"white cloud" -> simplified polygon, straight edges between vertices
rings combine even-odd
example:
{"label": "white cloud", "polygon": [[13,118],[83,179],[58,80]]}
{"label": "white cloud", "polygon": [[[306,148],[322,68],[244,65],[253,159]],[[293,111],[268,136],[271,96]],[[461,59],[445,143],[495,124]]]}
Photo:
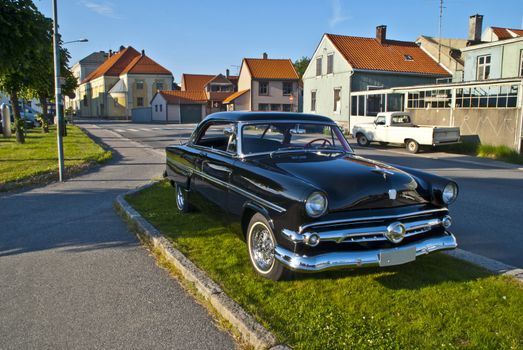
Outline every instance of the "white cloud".
{"label": "white cloud", "polygon": [[332,15],[330,19],[329,17],[329,24],[330,28],[334,28],[336,25],[345,21],[350,18],[348,16],[344,16],[342,12],[341,4],[340,0],[332,0]]}
{"label": "white cloud", "polygon": [[121,18],[115,14],[113,4],[108,2],[83,1],[82,4],[88,9],[102,16],[113,18]]}

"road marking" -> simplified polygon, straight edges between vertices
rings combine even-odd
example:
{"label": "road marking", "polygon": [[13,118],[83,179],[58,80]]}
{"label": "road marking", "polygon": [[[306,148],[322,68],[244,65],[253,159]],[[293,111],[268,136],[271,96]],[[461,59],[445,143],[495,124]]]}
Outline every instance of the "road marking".
{"label": "road marking", "polygon": [[148,132],[151,130],[147,128],[139,128],[139,130],[143,131]]}
{"label": "road marking", "polygon": [[128,130],[129,131],[136,132],[140,131],[135,129],[130,128],[126,130]]}
{"label": "road marking", "polygon": [[123,133],[124,131],[125,130],[119,129],[115,129],[116,132]]}

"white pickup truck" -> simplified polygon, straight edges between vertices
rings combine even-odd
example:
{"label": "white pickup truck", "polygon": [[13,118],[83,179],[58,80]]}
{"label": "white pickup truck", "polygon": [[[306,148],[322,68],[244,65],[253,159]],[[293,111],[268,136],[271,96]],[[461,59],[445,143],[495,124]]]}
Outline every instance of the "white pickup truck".
{"label": "white pickup truck", "polygon": [[371,142],[378,142],[383,145],[390,143],[400,144],[404,144],[409,152],[416,153],[419,151],[420,145],[426,145],[435,146],[456,143],[460,143],[460,131],[459,127],[430,126],[420,126],[412,124],[409,112],[383,112],[378,114],[373,123],[365,123],[353,125],[352,134],[357,140],[359,146],[366,146]]}

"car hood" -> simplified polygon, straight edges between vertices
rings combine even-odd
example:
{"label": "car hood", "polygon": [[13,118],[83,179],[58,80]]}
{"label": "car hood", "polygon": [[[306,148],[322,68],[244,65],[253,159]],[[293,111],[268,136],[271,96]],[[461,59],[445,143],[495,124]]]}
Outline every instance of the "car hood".
{"label": "car hood", "polygon": [[284,172],[289,176],[298,178],[326,194],[329,202],[329,211],[336,211],[354,209],[382,208],[415,204],[428,202],[417,193],[418,185],[414,178],[406,172],[388,165],[361,157],[350,154],[329,153],[321,154],[310,152],[290,154],[281,154],[256,159],[258,165],[279,172]]}

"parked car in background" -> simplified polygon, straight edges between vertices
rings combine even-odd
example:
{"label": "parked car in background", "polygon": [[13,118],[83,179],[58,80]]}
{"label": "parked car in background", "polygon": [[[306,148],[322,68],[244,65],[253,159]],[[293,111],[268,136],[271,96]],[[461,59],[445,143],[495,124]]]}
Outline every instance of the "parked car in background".
{"label": "parked car in background", "polygon": [[[26,128],[30,128],[39,127],[40,125],[36,117],[37,112],[30,108],[26,107],[20,109],[20,116],[21,118],[25,123]],[[9,104],[8,106],[10,113],[10,117],[11,123],[14,123],[14,115],[11,104],[10,106]],[[1,118],[0,121],[0,126],[3,127],[2,122]]]}
{"label": "parked car in background", "polygon": [[418,256],[457,247],[456,239],[448,230],[452,223],[447,206],[457,199],[458,187],[454,181],[412,169],[393,166],[356,156],[336,123],[327,117],[295,113],[245,112],[223,112],[210,115],[198,125],[187,143],[166,147],[166,176],[176,190],[176,205],[181,212],[189,211],[192,205],[207,213],[218,213],[218,217],[230,224],[247,243],[247,248],[253,268],[261,276],[275,280],[282,278],[289,270],[312,272],[338,268],[349,268],[365,266],[390,266],[414,261]]}
{"label": "parked car in background", "polygon": [[383,112],[378,114],[373,123],[364,123],[353,125],[352,134],[356,138],[357,142],[360,146],[367,146],[371,142],[378,142],[384,145],[391,143],[396,144],[404,144],[409,152],[413,153],[417,153],[421,146],[435,146],[452,144],[460,142],[460,131],[459,127],[430,126],[420,126],[413,124],[409,113],[405,112]]}

